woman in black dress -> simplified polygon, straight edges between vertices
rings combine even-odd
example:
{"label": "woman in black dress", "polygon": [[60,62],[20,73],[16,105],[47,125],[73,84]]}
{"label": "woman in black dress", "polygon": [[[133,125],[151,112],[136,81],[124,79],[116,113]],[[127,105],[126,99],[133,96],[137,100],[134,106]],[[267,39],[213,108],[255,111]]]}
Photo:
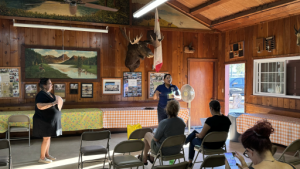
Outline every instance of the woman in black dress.
{"label": "woman in black dress", "polygon": [[36,103],[35,109],[35,113],[33,117],[33,136],[38,137],[43,137],[43,141],[41,147],[41,154],[39,162],[44,163],[50,163],[57,158],[55,158],[50,155],[49,156],[50,140],[52,136],[58,136],[62,135],[61,118],[61,113],[62,101],[61,97],[51,94],[52,86],[51,80],[48,78],[41,78],[39,84],[41,91],[36,95],[35,105]]}

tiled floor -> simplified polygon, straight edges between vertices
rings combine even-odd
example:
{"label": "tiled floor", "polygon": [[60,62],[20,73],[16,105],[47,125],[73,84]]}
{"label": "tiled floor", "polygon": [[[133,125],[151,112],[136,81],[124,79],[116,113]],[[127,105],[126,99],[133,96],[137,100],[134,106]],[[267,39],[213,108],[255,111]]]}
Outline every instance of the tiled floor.
{"label": "tiled floor", "polygon": [[[11,141],[11,145],[13,162],[13,167],[16,169],[76,169],[78,160],[80,141],[80,136],[71,136],[69,137],[63,137],[53,138],[51,143],[50,154],[58,158],[57,160],[50,164],[41,164],[37,162],[39,158],[41,139],[32,139],[30,148],[28,146],[28,142],[25,140],[21,140]],[[110,153],[112,153],[114,147],[120,142],[127,139],[127,133],[118,133],[116,134],[112,134],[112,137],[110,141]],[[228,152],[236,151],[243,154],[244,149],[240,143],[233,142],[227,141],[227,146]],[[86,169],[91,169],[102,168],[102,164],[98,163],[92,163],[83,166]],[[187,158],[188,146],[189,145],[185,146],[186,160]],[[194,169],[200,168],[200,164],[195,164]],[[282,152],[284,148],[279,146],[278,152]],[[152,166],[149,162],[149,165],[144,167],[147,169],[150,169]],[[103,140],[99,143],[104,145],[106,144]],[[3,152],[5,150],[0,150],[0,157]],[[214,169],[220,169],[225,167],[219,167]],[[201,161],[201,156],[197,158]],[[106,164],[106,169],[109,166]],[[246,162],[249,162],[248,158]],[[166,161],[165,164],[169,164]],[[96,144],[94,143],[88,143],[91,144]],[[93,158],[92,156],[88,159]],[[298,167],[300,169],[300,164]],[[1,169],[5,167],[1,167]]]}

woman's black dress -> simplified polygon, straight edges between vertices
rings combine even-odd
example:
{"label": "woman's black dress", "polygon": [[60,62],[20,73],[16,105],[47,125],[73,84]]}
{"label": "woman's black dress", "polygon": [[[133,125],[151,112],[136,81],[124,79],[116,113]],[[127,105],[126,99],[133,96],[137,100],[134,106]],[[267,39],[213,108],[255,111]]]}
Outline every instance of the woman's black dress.
{"label": "woman's black dress", "polygon": [[55,95],[49,93],[53,96],[52,97],[44,91],[40,91],[37,95],[36,97],[35,104],[35,113],[33,117],[33,136],[38,137],[51,137],[58,136],[62,135],[61,118],[61,111],[59,111],[57,104],[54,106],[49,107],[48,109],[42,110],[38,109],[36,104],[39,103],[51,103],[55,101],[56,99]]}

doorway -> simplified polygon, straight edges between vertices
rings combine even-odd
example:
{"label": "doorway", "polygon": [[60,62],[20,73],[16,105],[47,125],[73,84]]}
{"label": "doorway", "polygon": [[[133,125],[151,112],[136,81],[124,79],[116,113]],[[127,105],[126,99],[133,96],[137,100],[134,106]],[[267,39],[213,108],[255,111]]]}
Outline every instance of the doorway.
{"label": "doorway", "polygon": [[188,59],[188,81],[190,85],[194,88],[195,93],[195,97],[193,101],[191,103],[191,126],[198,126],[203,125],[205,124],[201,124],[201,120],[199,119],[204,119],[212,116],[211,115],[209,108],[209,102],[216,97],[215,94],[217,93],[216,89],[217,83],[216,85],[217,79],[217,70],[216,72],[217,66],[216,68],[217,59]]}
{"label": "doorway", "polygon": [[225,114],[228,115],[228,113],[233,112],[240,113],[244,113],[244,107],[245,101],[244,103],[245,97],[244,93],[245,85],[245,63],[241,63],[237,64],[231,64],[225,65]]}

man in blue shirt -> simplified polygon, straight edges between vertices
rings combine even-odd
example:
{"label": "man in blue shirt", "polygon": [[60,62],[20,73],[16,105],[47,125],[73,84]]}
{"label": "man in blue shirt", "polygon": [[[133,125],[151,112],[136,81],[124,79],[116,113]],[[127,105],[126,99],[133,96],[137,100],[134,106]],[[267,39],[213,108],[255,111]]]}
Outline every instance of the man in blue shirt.
{"label": "man in blue shirt", "polygon": [[159,99],[158,108],[157,106],[158,118],[158,122],[162,121],[164,119],[168,118],[165,108],[167,104],[168,101],[176,99],[176,100],[180,100],[181,98],[180,92],[177,86],[171,84],[172,80],[172,78],[170,74],[165,74],[164,79],[164,84],[158,86],[155,91],[154,96],[154,100],[155,100]]}

